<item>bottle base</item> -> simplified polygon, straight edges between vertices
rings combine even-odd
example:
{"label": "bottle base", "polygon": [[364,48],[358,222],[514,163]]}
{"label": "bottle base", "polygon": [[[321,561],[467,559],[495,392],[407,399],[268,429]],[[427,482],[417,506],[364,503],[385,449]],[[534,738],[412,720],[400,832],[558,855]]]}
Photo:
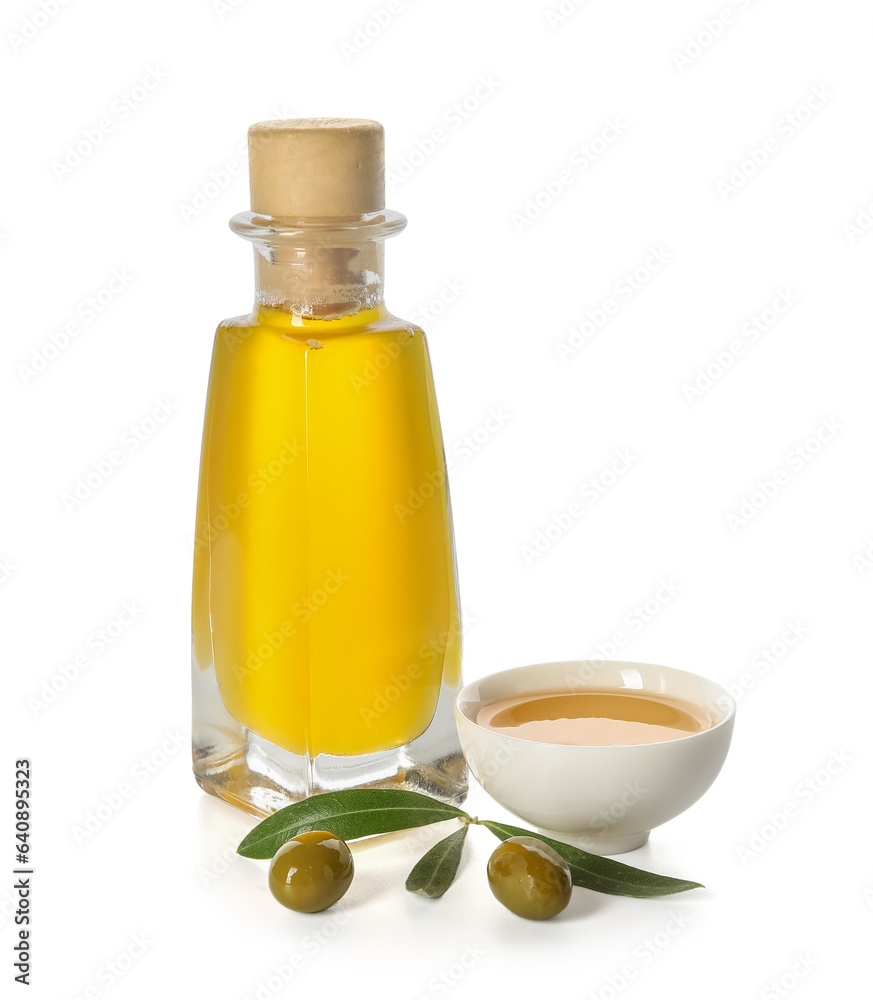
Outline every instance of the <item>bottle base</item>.
{"label": "bottle base", "polygon": [[453,715],[454,690],[447,688],[442,691],[432,723],[420,737],[398,748],[361,756],[301,755],[286,751],[241,726],[223,710],[217,712],[214,702],[210,721],[195,721],[193,745],[193,768],[196,780],[202,789],[255,816],[264,817],[287,805],[316,794],[350,788],[398,788],[417,791],[456,805],[464,801],[468,788],[466,764],[459,745]]}
{"label": "bottle base", "polygon": [[214,762],[207,767],[194,766],[195,779],[202,789],[255,816],[264,817],[284,806],[316,794],[352,787],[395,788],[417,791],[459,806],[467,796],[467,785],[464,760],[460,754],[435,760],[429,764],[410,761],[402,749],[363,758],[333,758],[342,763],[335,776],[330,775],[331,767],[322,757],[309,759],[299,758],[295,769],[280,767],[253,742],[247,752],[222,763]]}

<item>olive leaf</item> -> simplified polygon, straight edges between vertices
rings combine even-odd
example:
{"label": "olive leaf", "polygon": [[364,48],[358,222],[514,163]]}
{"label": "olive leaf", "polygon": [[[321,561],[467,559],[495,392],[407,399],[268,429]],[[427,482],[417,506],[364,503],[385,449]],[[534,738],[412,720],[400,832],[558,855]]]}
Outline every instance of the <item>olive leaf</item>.
{"label": "olive leaf", "polygon": [[462,827],[440,841],[424,854],[412,869],[404,885],[408,891],[422,894],[432,898],[439,898],[446,892],[455,879],[460,863],[469,826],[466,822]]}
{"label": "olive leaf", "polygon": [[403,789],[373,789],[361,788],[318,794],[283,808],[259,823],[240,843],[236,853],[249,858],[270,859],[288,841],[300,833],[315,830],[326,830],[345,840],[419,827],[455,818],[461,819],[464,825],[429,850],[412,869],[406,883],[407,889],[436,898],[444,894],[457,874],[468,827],[472,824],[485,826],[502,841],[514,836],[535,836],[558,852],[569,865],[573,883],[603,893],[636,897],[659,897],[703,886],[699,883],[648,872],[580,849],[529,830],[494,821],[474,819],[461,809],[423,794]]}
{"label": "olive leaf", "polygon": [[403,789],[370,789],[362,788],[317,794],[278,810],[255,826],[238,846],[237,853],[245,857],[257,859],[271,859],[281,846],[301,832],[324,829],[346,840],[423,826],[453,818],[470,819],[464,811],[427,795]]}
{"label": "olive leaf", "polygon": [[480,821],[481,825],[485,826],[502,841],[515,836],[533,836],[550,846],[566,861],[570,869],[573,884],[608,894],[636,897],[654,897],[672,894],[703,886],[699,883],[651,873],[586,851],[528,830],[493,821]]}

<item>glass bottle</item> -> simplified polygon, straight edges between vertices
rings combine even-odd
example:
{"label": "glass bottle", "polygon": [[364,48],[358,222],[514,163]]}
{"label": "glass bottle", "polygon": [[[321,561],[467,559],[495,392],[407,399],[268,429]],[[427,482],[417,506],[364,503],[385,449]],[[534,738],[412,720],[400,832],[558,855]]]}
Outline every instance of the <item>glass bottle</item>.
{"label": "glass bottle", "polygon": [[352,119],[318,119],[260,123],[249,130],[252,211],[233,217],[230,228],[255,245],[256,301],[251,315],[222,322],[216,331],[205,416],[195,536],[193,604],[193,761],[200,787],[258,816],[315,793],[358,786],[411,788],[458,803],[466,793],[466,774],[453,716],[453,700],[460,683],[461,636],[450,504],[441,434],[425,335],[419,327],[390,315],[383,303],[383,241],[405,228],[405,217],[384,207],[383,133],[379,123]]}

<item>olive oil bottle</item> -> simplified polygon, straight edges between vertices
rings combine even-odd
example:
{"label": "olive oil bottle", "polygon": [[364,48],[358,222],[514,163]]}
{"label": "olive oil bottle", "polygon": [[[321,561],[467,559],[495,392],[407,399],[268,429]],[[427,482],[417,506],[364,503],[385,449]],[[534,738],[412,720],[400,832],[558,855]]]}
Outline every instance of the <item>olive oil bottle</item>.
{"label": "olive oil bottle", "polygon": [[453,717],[453,697],[460,684],[461,639],[451,514],[441,434],[425,332],[389,314],[383,302],[383,242],[404,228],[406,218],[384,207],[383,129],[377,122],[353,119],[308,119],[259,123],[249,130],[251,211],[235,216],[230,227],[255,245],[256,302],[250,315],[220,323],[215,336],[204,426],[195,534],[193,605],[193,756],[196,779],[204,789],[260,816],[313,793],[361,785],[409,788],[459,802],[466,792],[466,775]]}

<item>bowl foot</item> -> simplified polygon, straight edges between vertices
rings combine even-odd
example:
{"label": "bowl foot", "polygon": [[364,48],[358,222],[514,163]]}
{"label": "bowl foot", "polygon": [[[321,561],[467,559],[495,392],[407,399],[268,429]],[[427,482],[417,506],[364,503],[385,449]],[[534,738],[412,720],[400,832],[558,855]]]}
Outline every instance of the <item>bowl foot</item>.
{"label": "bowl foot", "polygon": [[613,855],[632,851],[644,845],[649,837],[649,831],[634,834],[593,836],[556,831],[538,828],[540,833],[559,841],[570,844],[590,853],[602,856]]}

